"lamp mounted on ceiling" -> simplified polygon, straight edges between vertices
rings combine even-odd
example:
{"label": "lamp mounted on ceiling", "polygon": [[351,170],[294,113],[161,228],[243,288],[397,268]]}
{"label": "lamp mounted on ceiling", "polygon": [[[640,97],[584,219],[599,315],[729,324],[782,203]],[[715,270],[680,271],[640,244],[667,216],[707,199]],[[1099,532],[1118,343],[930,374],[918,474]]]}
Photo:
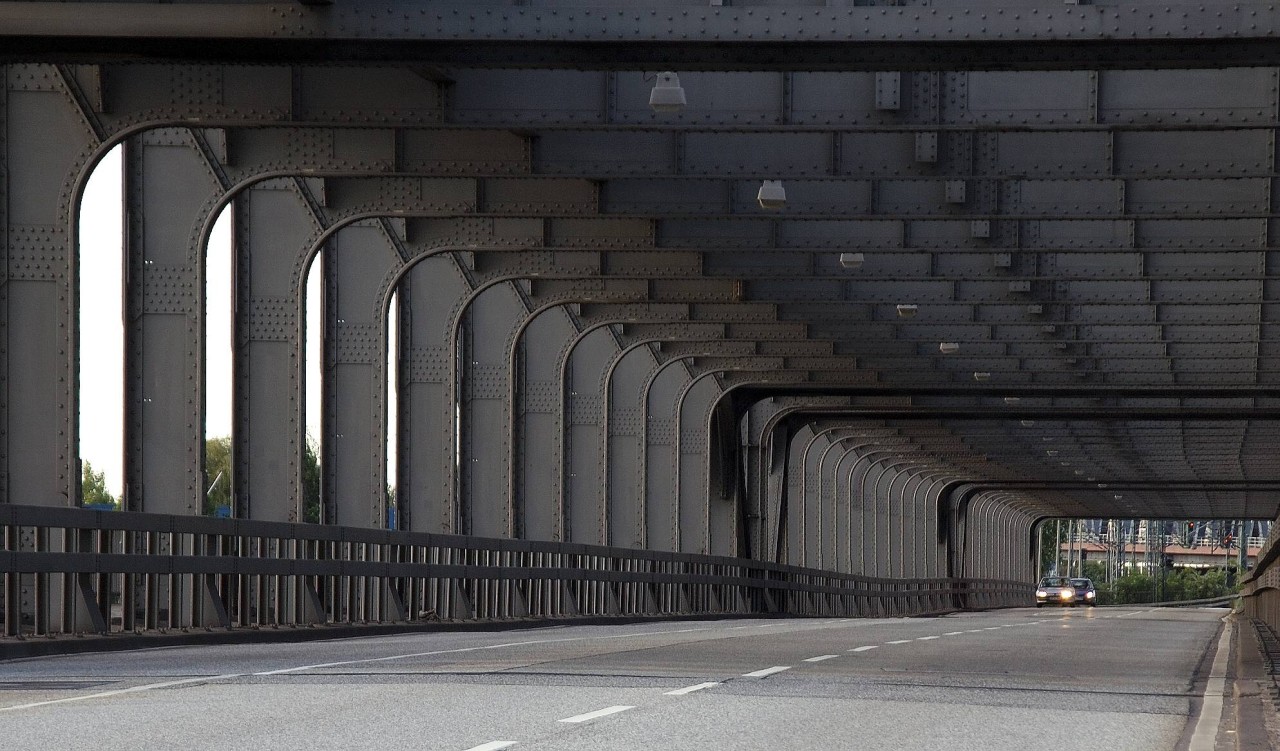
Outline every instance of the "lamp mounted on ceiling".
{"label": "lamp mounted on ceiling", "polygon": [[991,377],[991,373],[983,371],[977,371],[973,373],[973,377],[975,381],[982,382],[988,381]]}
{"label": "lamp mounted on ceiling", "polygon": [[896,309],[897,314],[900,318],[909,319],[915,317],[918,312],[918,305],[914,304],[897,304]]}
{"label": "lamp mounted on ceiling", "polygon": [[960,347],[959,343],[955,342],[941,342],[939,345],[940,352],[944,354],[952,354],[958,351]]}
{"label": "lamp mounted on ceiling", "polygon": [[863,252],[850,252],[848,253],[841,253],[839,256],[839,262],[842,267],[846,269],[860,269],[863,265],[865,260]]}
{"label": "lamp mounted on ceiling", "polygon": [[758,192],[757,200],[761,208],[768,210],[780,210],[786,205],[786,193],[781,180],[764,180]]}
{"label": "lamp mounted on ceiling", "polygon": [[681,87],[677,73],[668,71],[657,74],[657,79],[649,100],[649,105],[655,112],[668,113],[680,112],[687,104],[685,90]]}

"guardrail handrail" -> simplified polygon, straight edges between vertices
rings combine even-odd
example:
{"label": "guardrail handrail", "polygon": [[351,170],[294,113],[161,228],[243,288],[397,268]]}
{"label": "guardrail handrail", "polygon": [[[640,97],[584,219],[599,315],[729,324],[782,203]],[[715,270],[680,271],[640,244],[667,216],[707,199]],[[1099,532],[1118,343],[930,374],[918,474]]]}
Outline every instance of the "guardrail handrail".
{"label": "guardrail handrail", "polygon": [[738,558],[577,544],[331,526],[64,508],[0,505],[3,635],[147,630],[151,629],[453,619],[630,615],[785,613],[797,615],[902,615],[943,610],[1029,604],[1032,587],[1028,582],[944,578],[904,580],[862,576]]}

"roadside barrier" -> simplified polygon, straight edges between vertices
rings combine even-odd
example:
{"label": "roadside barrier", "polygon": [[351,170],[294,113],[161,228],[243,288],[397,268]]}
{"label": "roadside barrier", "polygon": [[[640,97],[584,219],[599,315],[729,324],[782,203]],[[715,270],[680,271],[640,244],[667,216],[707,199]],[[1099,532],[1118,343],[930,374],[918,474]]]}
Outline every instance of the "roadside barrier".
{"label": "roadside barrier", "polygon": [[198,628],[228,629],[313,624],[347,624],[613,616],[784,614],[800,616],[892,616],[1029,605],[1034,587],[1026,582],[968,579],[881,579],[733,558],[574,544],[257,521],[0,504],[0,638],[81,633],[106,633]]}

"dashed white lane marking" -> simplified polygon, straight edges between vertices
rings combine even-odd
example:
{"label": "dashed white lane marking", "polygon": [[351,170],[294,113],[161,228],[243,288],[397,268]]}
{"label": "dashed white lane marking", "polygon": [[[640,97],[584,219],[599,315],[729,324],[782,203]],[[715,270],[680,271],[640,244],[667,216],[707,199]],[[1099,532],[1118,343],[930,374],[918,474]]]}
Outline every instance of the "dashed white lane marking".
{"label": "dashed white lane marking", "polygon": [[979,633],[984,630],[982,629],[974,629],[964,632],[967,633]]}
{"label": "dashed white lane marking", "polygon": [[663,695],[675,696],[679,696],[688,694],[716,686],[721,685],[719,682],[705,682],[667,692]]}
{"label": "dashed white lane marking", "polygon": [[499,751],[502,749],[510,748],[518,743],[514,741],[494,741],[483,744],[467,749],[467,751]]}
{"label": "dashed white lane marking", "polygon": [[785,671],[790,669],[790,666],[774,666],[771,667],[746,673],[744,673],[742,677],[762,678],[771,675]]}
{"label": "dashed white lane marking", "polygon": [[886,642],[886,644],[892,644],[892,645],[908,643],[912,641],[911,639],[905,639],[901,640],[897,640],[891,641]]}
{"label": "dashed white lane marking", "polygon": [[267,676],[291,673],[314,669],[381,662],[430,656],[465,653],[495,649],[546,644],[644,637],[714,630],[716,627],[686,629],[575,637],[521,641],[487,645],[403,654],[380,657],[315,664],[275,670],[257,672],[252,675]]}
{"label": "dashed white lane marking", "polygon": [[0,712],[18,710],[114,696],[141,692],[150,690],[239,678],[244,674],[226,674],[168,681],[64,698],[3,707],[0,707]]}
{"label": "dashed white lane marking", "polygon": [[867,646],[861,646],[847,651],[854,652],[863,652],[879,648],[878,645],[869,645]]}
{"label": "dashed white lane marking", "polygon": [[986,627],[982,630],[997,630],[1001,627],[997,626],[995,627]]}
{"label": "dashed white lane marking", "polygon": [[948,632],[943,634],[943,636],[952,636],[961,635],[966,632],[960,631],[955,631],[951,632]]}
{"label": "dashed white lane marking", "polygon": [[564,723],[580,723],[606,716],[622,712],[635,708],[634,706],[622,705],[617,705],[587,713],[561,719],[558,721]]}
{"label": "dashed white lane marking", "polygon": [[804,662],[814,663],[832,659],[836,658],[840,655],[830,654],[804,659]]}
{"label": "dashed white lane marking", "polygon": [[935,635],[933,636],[929,636],[919,637],[915,640],[925,641],[923,640],[935,640],[941,637]]}

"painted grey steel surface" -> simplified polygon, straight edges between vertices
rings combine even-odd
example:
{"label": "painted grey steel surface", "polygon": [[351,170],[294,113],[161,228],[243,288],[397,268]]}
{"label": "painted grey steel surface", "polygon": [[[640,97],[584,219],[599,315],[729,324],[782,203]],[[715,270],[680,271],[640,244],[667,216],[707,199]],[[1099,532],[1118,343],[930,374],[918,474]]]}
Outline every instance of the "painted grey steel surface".
{"label": "painted grey steel surface", "polygon": [[[90,167],[112,144],[127,142],[126,509],[196,515],[203,501],[204,249],[214,217],[228,205],[236,218],[234,509],[242,520],[301,521],[305,392],[323,393],[321,521],[330,525],[446,533],[734,556],[899,579],[1030,576],[1030,527],[1051,515],[1273,518],[1280,377],[1273,282],[1278,91],[1275,8],[1248,1],[1217,10],[1136,0],[1103,6],[1021,2],[814,8],[802,3],[488,4],[218,5],[136,3],[106,8],[95,2],[1,7],[4,243],[0,479],[7,504],[78,505],[76,206]],[[652,111],[653,56],[665,48],[688,98],[681,112]],[[305,331],[304,287],[312,263],[323,268],[323,331]],[[322,383],[305,383],[305,336],[324,339]],[[767,208],[756,201],[762,181],[781,181],[786,205]],[[397,467],[394,514],[388,513],[387,463]],[[44,543],[23,537],[5,548],[25,552]],[[24,587],[21,608],[51,595]]]}

